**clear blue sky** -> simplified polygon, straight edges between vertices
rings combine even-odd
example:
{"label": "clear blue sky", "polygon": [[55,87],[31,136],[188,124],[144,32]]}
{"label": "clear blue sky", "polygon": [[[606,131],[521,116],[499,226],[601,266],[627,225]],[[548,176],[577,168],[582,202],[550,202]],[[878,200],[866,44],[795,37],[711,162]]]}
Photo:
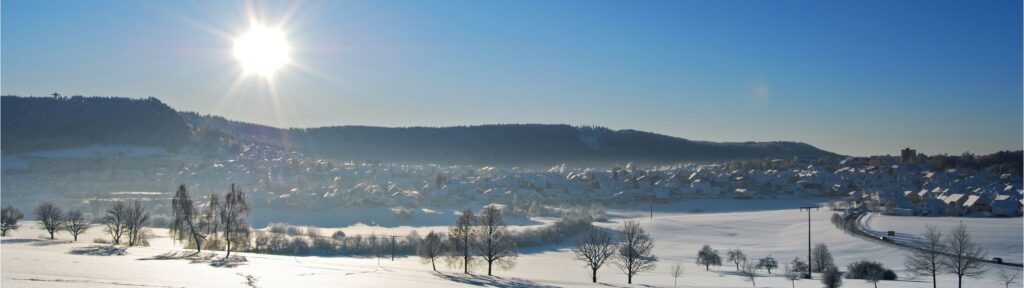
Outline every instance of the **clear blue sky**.
{"label": "clear blue sky", "polygon": [[276,74],[271,86],[257,77],[243,77],[231,51],[233,37],[249,29],[245,2],[205,1],[45,1],[8,0],[1,3],[0,93],[39,96],[51,93],[158,98],[177,109],[221,115],[233,119],[285,127],[306,127],[331,125],[436,126],[506,123],[561,123],[645,130],[702,141],[793,140],[849,155],[894,154],[907,145],[925,153],[989,152],[1022,148],[1022,1],[520,1],[307,1],[297,5],[283,2],[249,4],[264,23],[284,22],[295,63]]}

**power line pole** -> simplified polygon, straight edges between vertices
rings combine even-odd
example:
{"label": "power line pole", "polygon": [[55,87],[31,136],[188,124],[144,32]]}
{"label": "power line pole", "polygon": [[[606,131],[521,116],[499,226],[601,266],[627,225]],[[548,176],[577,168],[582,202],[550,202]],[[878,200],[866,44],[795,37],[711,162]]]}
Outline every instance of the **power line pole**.
{"label": "power line pole", "polygon": [[812,252],[811,245],[812,247],[811,236],[811,209],[818,210],[820,206],[805,206],[803,207],[799,207],[800,211],[806,210],[808,214],[808,251],[807,274],[805,275],[805,279],[811,279],[811,265],[812,261],[811,258]]}
{"label": "power line pole", "polygon": [[391,261],[394,261],[394,238],[398,236],[392,236],[391,237]]}

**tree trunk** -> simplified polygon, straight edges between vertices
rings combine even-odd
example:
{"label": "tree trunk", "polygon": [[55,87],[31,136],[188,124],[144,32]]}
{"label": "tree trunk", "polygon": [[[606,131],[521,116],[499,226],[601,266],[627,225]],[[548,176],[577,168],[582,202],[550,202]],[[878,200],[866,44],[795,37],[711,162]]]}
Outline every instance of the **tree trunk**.
{"label": "tree trunk", "polygon": [[50,236],[50,240],[54,240],[54,234],[53,232],[49,232]]}
{"label": "tree trunk", "polygon": [[630,274],[628,275],[627,276],[628,280],[628,284],[632,284],[632,275]]}
{"label": "tree trunk", "polygon": [[200,243],[198,234],[195,232],[195,228],[193,224],[192,223],[191,219],[188,219],[188,223],[190,231],[190,233],[193,237],[193,239],[197,249],[197,254],[201,252],[202,244]]}
{"label": "tree trunk", "polygon": [[437,272],[435,263],[434,258],[431,258],[431,262],[433,271]]}
{"label": "tree trunk", "polygon": [[592,268],[592,283],[596,283],[597,281],[597,279],[596,274],[597,270],[596,268]]}
{"label": "tree trunk", "polygon": [[488,276],[492,276],[492,263],[490,260],[488,263]]}
{"label": "tree trunk", "polygon": [[937,288],[937,286],[936,273],[934,272],[933,271],[931,277],[932,275],[933,284],[933,288]]}
{"label": "tree trunk", "polygon": [[225,226],[225,238],[227,251],[225,258],[226,259],[230,256],[231,248],[231,225],[231,221],[225,221],[227,222]]}
{"label": "tree trunk", "polygon": [[958,274],[958,288],[962,288],[962,274]]}

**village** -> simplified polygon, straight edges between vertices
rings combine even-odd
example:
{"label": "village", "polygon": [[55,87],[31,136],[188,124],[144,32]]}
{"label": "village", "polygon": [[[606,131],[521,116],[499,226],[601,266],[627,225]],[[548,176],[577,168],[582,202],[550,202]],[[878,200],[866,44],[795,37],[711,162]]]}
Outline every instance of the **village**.
{"label": "village", "polygon": [[574,167],[564,164],[543,168],[418,165],[387,164],[371,161],[331,161],[261,145],[249,145],[236,155],[217,157],[223,159],[191,158],[164,151],[141,153],[134,147],[98,148],[88,153],[63,153],[5,156],[2,187],[6,201],[33,203],[50,195],[63,195],[65,200],[83,204],[115,198],[135,198],[145,200],[168,200],[174,187],[183,183],[199,195],[219,193],[234,182],[249,194],[255,207],[309,209],[329,209],[337,207],[455,207],[467,203],[508,205],[515,211],[525,211],[536,203],[552,206],[600,204],[604,205],[657,204],[700,199],[780,199],[828,196],[837,198],[850,205],[865,205],[889,215],[925,216],[1020,217],[1024,200],[1021,175],[957,168],[941,169],[905,150],[902,156],[849,157],[836,159],[772,159],[715,163],[691,163],[642,167],[631,163],[609,168]]}

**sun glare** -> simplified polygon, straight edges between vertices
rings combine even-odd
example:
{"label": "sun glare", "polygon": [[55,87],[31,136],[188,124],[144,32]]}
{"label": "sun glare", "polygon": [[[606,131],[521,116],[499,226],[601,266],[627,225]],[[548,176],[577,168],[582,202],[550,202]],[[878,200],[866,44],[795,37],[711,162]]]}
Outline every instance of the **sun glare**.
{"label": "sun glare", "polygon": [[276,28],[254,25],[249,31],[236,38],[233,51],[234,57],[240,62],[245,74],[254,74],[266,77],[271,77],[277,71],[285,66],[289,63],[289,52],[290,48],[283,32],[280,28]]}

